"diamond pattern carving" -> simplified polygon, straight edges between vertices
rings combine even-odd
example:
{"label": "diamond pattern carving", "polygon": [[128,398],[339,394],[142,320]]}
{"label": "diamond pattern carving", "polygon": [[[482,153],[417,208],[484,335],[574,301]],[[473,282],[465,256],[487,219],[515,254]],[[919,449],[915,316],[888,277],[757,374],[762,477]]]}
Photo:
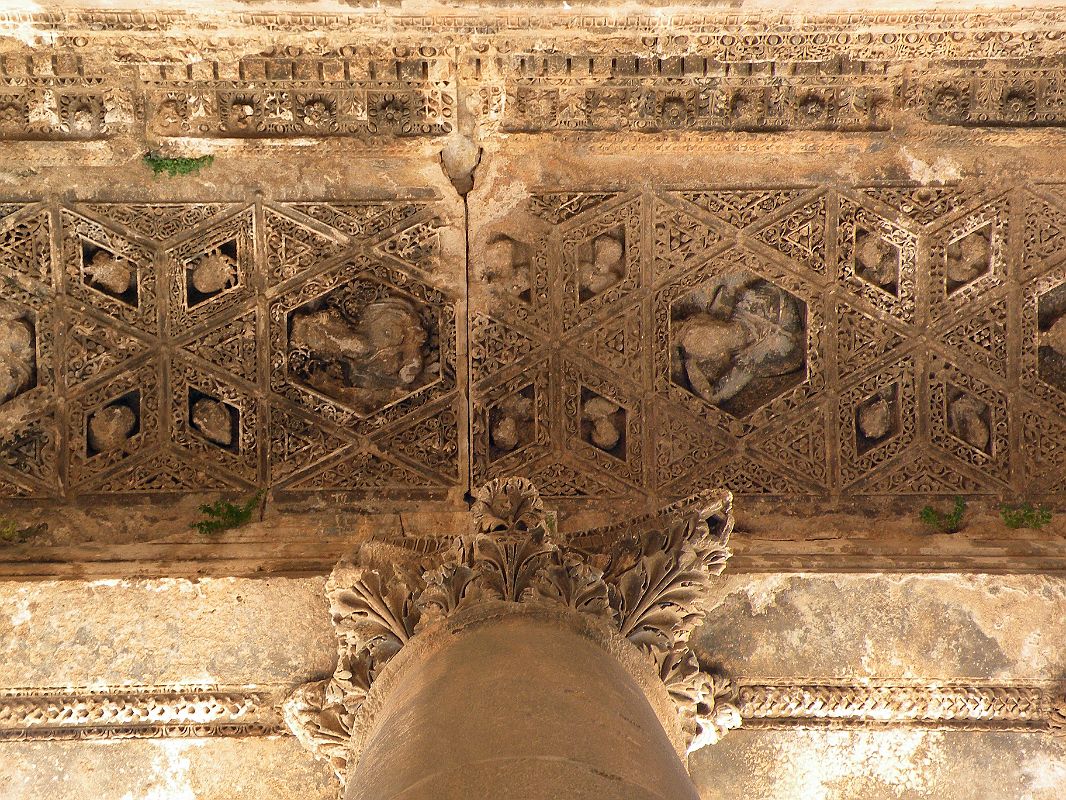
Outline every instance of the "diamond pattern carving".
{"label": "diamond pattern carving", "polygon": [[[1052,190],[889,184],[798,188],[692,188],[631,192],[536,190],[501,218],[488,217],[485,245],[471,248],[473,275],[471,347],[474,376],[474,480],[518,472],[544,482],[548,465],[561,494],[581,502],[625,497],[666,499],[723,482],[737,494],[825,498],[906,493],[1008,495],[1026,488],[1054,494],[1049,478],[1024,483],[1036,464],[1056,463],[1057,454],[1034,427],[1040,415],[1012,410],[1021,401],[1066,415],[1066,384],[1058,365],[1059,302],[1066,279],[1054,247],[1045,246],[1040,267],[1020,266],[1018,276],[1031,275],[1018,308],[1012,259],[1025,257],[1027,236],[1010,225],[1012,209],[1030,209],[1053,227],[1058,210]],[[591,242],[605,233],[614,237],[612,264],[623,251],[626,264],[597,292],[579,294],[580,264],[595,261]],[[528,270],[520,293],[507,290],[511,275],[488,267],[502,253]],[[1042,442],[1023,459],[1015,449],[1018,435]],[[493,250],[503,232],[522,245]],[[634,464],[631,448],[638,436],[644,464]],[[1012,336],[1020,312],[1021,346]],[[548,224],[523,228],[531,216]]]}

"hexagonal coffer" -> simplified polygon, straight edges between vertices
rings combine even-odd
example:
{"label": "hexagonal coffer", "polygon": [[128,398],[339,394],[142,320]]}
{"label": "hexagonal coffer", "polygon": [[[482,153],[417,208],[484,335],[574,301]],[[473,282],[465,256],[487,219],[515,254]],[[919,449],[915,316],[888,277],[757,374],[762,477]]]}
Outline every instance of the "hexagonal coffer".
{"label": "hexagonal coffer", "polygon": [[749,271],[737,270],[708,278],[671,305],[671,378],[673,382],[705,401],[736,417],[745,417],[769,401],[802,382],[806,376],[807,307],[804,302],[787,291]]}
{"label": "hexagonal coffer", "polygon": [[286,318],[288,350],[288,371],[290,379],[365,416],[373,413],[436,381],[440,377],[439,324],[437,312],[397,288],[369,280],[357,280],[342,285],[290,311]]}

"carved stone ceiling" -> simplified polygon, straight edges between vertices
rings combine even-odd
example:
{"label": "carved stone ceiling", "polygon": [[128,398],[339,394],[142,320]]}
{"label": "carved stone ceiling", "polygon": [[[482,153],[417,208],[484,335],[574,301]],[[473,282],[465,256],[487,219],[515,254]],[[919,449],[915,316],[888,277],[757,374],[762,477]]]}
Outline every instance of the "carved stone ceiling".
{"label": "carved stone ceiling", "polygon": [[[180,504],[214,491],[244,496],[265,488],[278,508],[462,509],[469,488],[498,475],[526,474],[567,521],[647,509],[706,487],[727,485],[751,508],[887,513],[958,495],[978,501],[1066,501],[1066,232],[1064,14],[1053,9],[971,14],[577,13],[560,28],[547,12],[233,13],[193,20],[180,12],[3,12],[0,21],[0,489],[12,513],[70,511],[84,528],[97,507]],[[152,176],[143,153],[215,159],[189,176]],[[56,524],[54,545],[78,544],[78,534]]]}

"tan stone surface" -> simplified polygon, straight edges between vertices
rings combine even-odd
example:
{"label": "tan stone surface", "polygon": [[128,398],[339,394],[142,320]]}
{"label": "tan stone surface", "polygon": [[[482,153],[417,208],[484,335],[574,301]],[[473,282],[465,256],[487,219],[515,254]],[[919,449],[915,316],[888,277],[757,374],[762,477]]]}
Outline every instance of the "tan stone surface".
{"label": "tan stone surface", "polygon": [[714,610],[695,637],[701,656],[736,675],[793,678],[826,678],[945,679],[969,677],[992,680],[1059,681],[1066,677],[1066,581],[1059,577],[971,575],[725,575],[719,585]]}
{"label": "tan stone surface", "polygon": [[45,582],[32,584],[0,583],[0,687],[74,687],[176,684],[293,684],[332,672],[335,647],[321,580],[164,579],[152,581]]}
{"label": "tan stone surface", "polygon": [[704,800],[724,800],[740,797],[750,800],[985,800],[1060,800],[1066,781],[1066,747],[1061,741],[1033,734],[901,731],[738,731],[713,748],[704,749],[691,758],[691,768]]}
{"label": "tan stone surface", "polygon": [[5,743],[0,750],[0,795],[7,800],[35,800],[46,797],[55,800],[78,800],[89,797],[105,800],[336,800],[339,788],[332,773],[324,764],[314,761],[291,737],[268,739],[158,740],[98,742]]}

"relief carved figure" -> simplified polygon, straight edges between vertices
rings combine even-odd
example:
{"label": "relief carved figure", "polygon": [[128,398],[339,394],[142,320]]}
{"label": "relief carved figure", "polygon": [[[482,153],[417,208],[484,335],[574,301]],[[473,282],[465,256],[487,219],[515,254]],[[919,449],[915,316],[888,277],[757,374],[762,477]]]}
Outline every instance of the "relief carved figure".
{"label": "relief carved figure", "polygon": [[229,409],[226,404],[209,397],[201,397],[193,403],[190,413],[190,419],[194,428],[210,441],[223,447],[229,447],[233,442],[232,417]]}
{"label": "relief carved figure", "polygon": [[118,257],[109,251],[101,249],[92,254],[91,259],[83,268],[87,283],[91,286],[95,286],[112,295],[119,296],[126,294],[132,287],[136,279],[135,268],[127,261]]}
{"label": "relief carved figure", "polygon": [[534,419],[533,399],[521,391],[505,398],[493,408],[490,414],[489,433],[491,444],[498,451],[510,452],[532,440]]}
{"label": "relief carved figure", "polygon": [[598,448],[607,452],[614,452],[617,448],[624,447],[625,411],[617,404],[599,396],[593,396],[583,404],[583,434],[589,442]]}
{"label": "relief carved figure", "polygon": [[748,413],[767,399],[759,384],[800,375],[805,363],[805,310],[802,303],[785,291],[749,272],[741,271],[705,281],[673,307],[674,329],[672,359],[673,380],[709,402],[741,415]]}
{"label": "relief carved figure", "polygon": [[531,284],[531,263],[528,246],[509,237],[501,236],[488,244],[485,249],[487,266],[485,271],[488,281],[504,293],[523,300],[528,300]]}
{"label": "relief carved figure", "polygon": [[221,250],[216,248],[202,257],[194,264],[189,267],[191,283],[194,289],[202,295],[213,295],[235,285],[238,280],[236,259]]}
{"label": "relief carved figure", "polygon": [[1041,380],[1066,393],[1066,284],[1060,284],[1040,296],[1038,303],[1038,328],[1037,349],[1038,367]]}
{"label": "relief carved figure", "polygon": [[953,435],[977,449],[986,452],[989,448],[991,433],[988,419],[989,409],[987,404],[970,394],[963,392],[949,402],[948,411],[948,428]]}
{"label": "relief carved figure", "polygon": [[878,396],[860,406],[857,412],[856,422],[858,430],[862,437],[870,441],[876,441],[882,439],[892,432],[894,425],[894,411],[890,400],[883,396]]}
{"label": "relief carved figure", "polygon": [[137,425],[137,416],[129,406],[120,402],[116,402],[102,408],[91,415],[87,422],[87,441],[92,452],[103,453],[123,448],[135,432]]}
{"label": "relief carved figure", "polygon": [[875,233],[858,228],[855,235],[855,250],[856,272],[863,279],[895,295],[900,279],[900,253],[898,247]]}
{"label": "relief carved figure", "polygon": [[32,327],[16,308],[0,305],[0,404],[5,403],[33,386],[36,370],[36,355],[34,331]]}
{"label": "relief carved figure", "polygon": [[414,304],[404,298],[383,296],[362,305],[344,300],[352,298],[332,295],[319,305],[309,304],[292,313],[289,336],[290,367],[305,383],[326,395],[368,412],[399,398],[429,382],[439,369],[439,364],[430,357],[429,333]]}
{"label": "relief carved figure", "polygon": [[946,272],[949,289],[954,289],[964,284],[969,283],[988,272],[991,266],[992,248],[990,239],[991,231],[988,227],[973,232],[949,244],[946,249]]}
{"label": "relief carved figure", "polygon": [[618,235],[603,234],[593,239],[579,265],[579,277],[581,296],[583,300],[602,293],[624,279],[626,271],[624,243]]}

